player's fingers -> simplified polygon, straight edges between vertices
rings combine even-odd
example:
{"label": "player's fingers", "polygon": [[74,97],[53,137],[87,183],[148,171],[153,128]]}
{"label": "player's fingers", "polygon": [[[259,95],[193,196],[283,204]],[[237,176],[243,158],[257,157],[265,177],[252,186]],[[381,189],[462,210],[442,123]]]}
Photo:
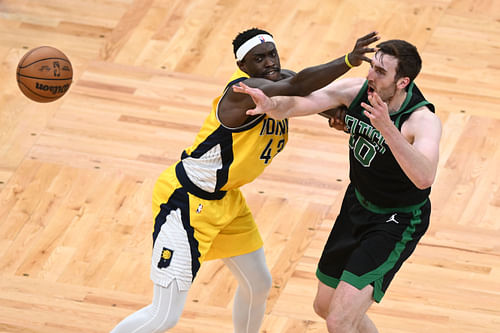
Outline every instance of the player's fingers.
{"label": "player's fingers", "polygon": [[243,93],[247,92],[246,91],[246,89],[245,88],[238,85],[233,85],[232,88],[234,92]]}
{"label": "player's fingers", "polygon": [[373,103],[371,104],[375,107],[376,106],[380,106],[384,103],[380,97],[375,91],[372,95],[372,99]]}
{"label": "player's fingers", "polygon": [[376,31],[372,31],[374,32],[371,32],[367,34],[360,38],[360,40],[367,40],[375,38],[377,38],[377,36],[375,36],[379,33]]}
{"label": "player's fingers", "polygon": [[363,56],[361,57],[362,61],[364,61],[371,64],[372,59],[365,56]]}
{"label": "player's fingers", "polygon": [[246,93],[250,92],[252,88],[251,88],[243,83],[244,82],[239,82],[239,83],[232,86],[233,87],[233,91],[238,92],[242,92]]}
{"label": "player's fingers", "polygon": [[246,114],[249,115],[258,115],[264,113],[259,109],[253,108],[255,109],[250,109],[246,111]]}
{"label": "player's fingers", "polygon": [[382,101],[381,100],[376,92],[373,92],[372,94],[368,96],[368,99],[371,105],[372,109],[371,111],[375,109],[380,106]]}
{"label": "player's fingers", "polygon": [[363,41],[364,44],[367,45],[372,43],[380,39],[380,37],[378,36],[372,36],[374,37],[370,37]]}
{"label": "player's fingers", "polygon": [[370,53],[375,52],[375,49],[373,48],[362,48],[364,49],[360,49],[352,52],[354,53],[362,60],[367,61],[365,60],[369,58],[365,56],[366,53]]}
{"label": "player's fingers", "polygon": [[248,87],[250,86],[248,86],[244,83],[243,82],[239,82],[238,85],[246,89],[250,88]]}
{"label": "player's fingers", "polygon": [[[370,105],[366,103],[362,102],[361,105],[365,110],[373,110],[373,107]],[[372,97],[368,96],[369,99]]]}

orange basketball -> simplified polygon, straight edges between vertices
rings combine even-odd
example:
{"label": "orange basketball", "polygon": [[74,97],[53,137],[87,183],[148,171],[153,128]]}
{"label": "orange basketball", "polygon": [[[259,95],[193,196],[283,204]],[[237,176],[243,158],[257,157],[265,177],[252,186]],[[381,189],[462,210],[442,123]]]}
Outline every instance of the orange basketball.
{"label": "orange basketball", "polygon": [[63,52],[55,48],[48,46],[41,46],[28,51],[19,62],[17,69],[17,79],[18,85],[23,94],[32,100],[38,102],[51,102],[56,100],[65,94],[68,90],[72,82],[73,70],[70,62]]}

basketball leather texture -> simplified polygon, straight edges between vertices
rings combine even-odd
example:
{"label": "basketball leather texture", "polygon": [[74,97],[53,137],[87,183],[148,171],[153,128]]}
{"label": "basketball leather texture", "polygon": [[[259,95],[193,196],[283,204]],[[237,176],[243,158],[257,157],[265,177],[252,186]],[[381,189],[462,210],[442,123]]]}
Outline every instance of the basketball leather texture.
{"label": "basketball leather texture", "polygon": [[29,51],[23,56],[19,62],[17,69],[17,79],[18,85],[23,94],[32,100],[38,102],[52,102],[63,96],[68,90],[72,82],[73,72],[71,63],[64,53],[54,47],[46,46],[40,46]]}

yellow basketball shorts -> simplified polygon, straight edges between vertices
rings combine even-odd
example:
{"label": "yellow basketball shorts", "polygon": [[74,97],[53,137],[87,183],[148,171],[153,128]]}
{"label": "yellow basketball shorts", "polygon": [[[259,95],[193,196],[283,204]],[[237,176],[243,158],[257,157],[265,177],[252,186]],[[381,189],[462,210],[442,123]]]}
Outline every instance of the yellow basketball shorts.
{"label": "yellow basketball shorts", "polygon": [[153,216],[155,217],[153,235],[153,249],[151,265],[151,278],[154,283],[167,287],[175,278],[181,290],[188,290],[198,271],[203,261],[240,255],[255,251],[263,246],[263,242],[252,215],[240,190],[236,189],[228,191],[222,199],[216,200],[208,200],[200,198],[188,192],[179,182],[175,173],[175,165],[162,173],[156,183],[153,193]]}

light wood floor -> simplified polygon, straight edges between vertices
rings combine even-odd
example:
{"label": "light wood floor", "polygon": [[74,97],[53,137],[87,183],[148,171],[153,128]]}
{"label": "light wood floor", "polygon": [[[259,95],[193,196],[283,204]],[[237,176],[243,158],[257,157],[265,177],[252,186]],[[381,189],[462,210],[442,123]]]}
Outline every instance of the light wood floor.
{"label": "light wood floor", "polygon": [[[500,37],[500,0],[432,0],[410,1],[390,0],[336,1],[332,0],[258,1],[220,0],[0,0],[0,278],[0,332],[108,332],[122,318],[150,302],[152,287],[149,277],[152,218],[150,213],[152,185],[161,171],[179,157],[182,150],[189,145],[235,66],[231,42],[238,32],[256,26],[272,32],[278,44],[283,67],[296,70],[341,56],[351,49],[356,38],[374,29],[385,39],[402,38],[416,44],[425,62],[417,82],[436,109],[444,128],[438,177],[432,192],[433,211],[431,227],[411,259],[404,265],[381,303],[368,311],[381,332],[419,332],[490,333],[500,332]],[[337,212],[348,180],[347,137],[328,128],[323,118],[315,116],[290,121],[291,132],[288,146],[259,179],[243,188],[265,240],[266,257],[274,279],[262,331],[268,333],[306,333],[326,332],[325,324],[311,309],[316,288],[315,267]],[[191,291],[181,320],[172,332],[232,333],[231,315],[232,298],[237,284],[227,269],[217,260],[204,265]],[[59,101],[39,105],[22,96],[15,81],[15,67],[28,48],[51,44],[66,53],[73,63],[75,75],[71,90]],[[365,76],[368,65],[351,71],[348,76]]]}

